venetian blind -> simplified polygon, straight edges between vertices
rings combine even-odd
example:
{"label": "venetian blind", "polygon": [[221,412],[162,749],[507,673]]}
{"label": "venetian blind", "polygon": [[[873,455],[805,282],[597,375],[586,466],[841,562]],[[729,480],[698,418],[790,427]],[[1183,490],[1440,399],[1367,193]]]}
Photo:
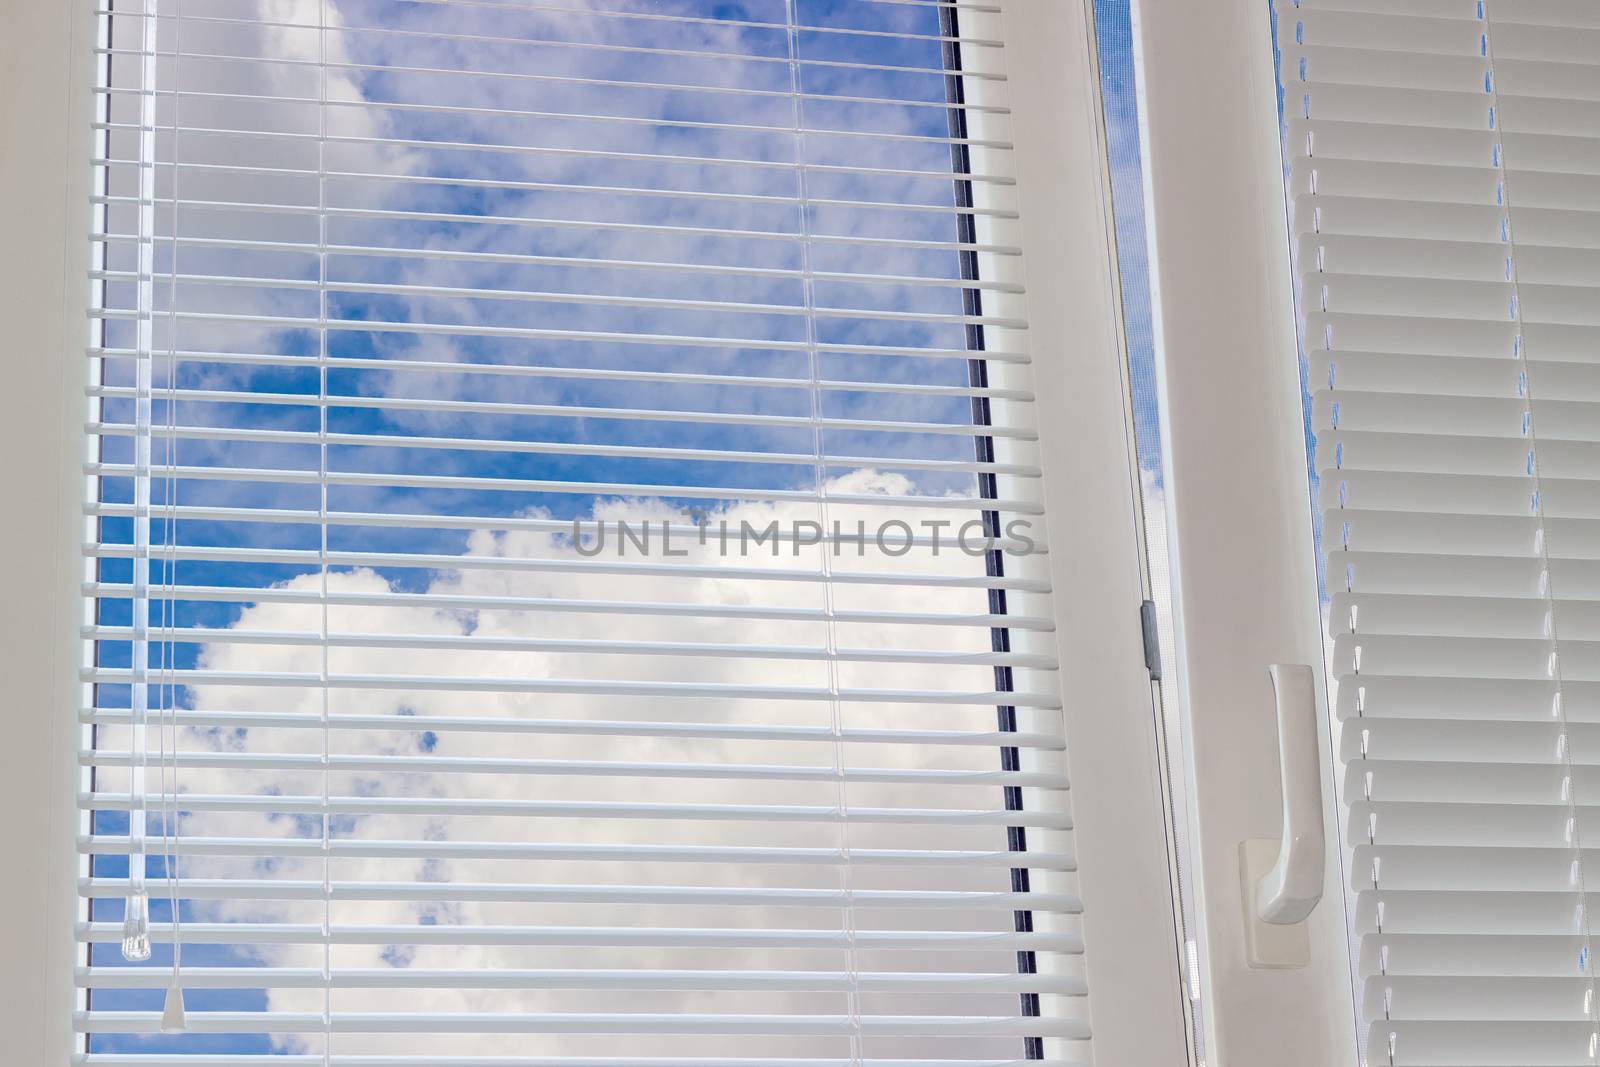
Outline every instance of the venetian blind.
{"label": "venetian blind", "polygon": [[[489,0],[121,0],[102,8],[93,415],[95,657],[82,760],[87,767],[85,1063],[531,1065],[1084,1063],[1088,1036],[1036,445],[996,7],[920,0],[748,0],[742,4]],[[167,986],[184,990],[184,1029],[160,1033]]]}
{"label": "venetian blind", "polygon": [[1359,947],[1359,996],[1370,1064],[1577,1064],[1595,1061],[1597,1021],[1587,883],[1594,879],[1600,723],[1600,495],[1600,384],[1595,355],[1600,346],[1600,6],[1551,0],[1304,0],[1276,5],[1303,333],[1309,368],[1337,706]]}

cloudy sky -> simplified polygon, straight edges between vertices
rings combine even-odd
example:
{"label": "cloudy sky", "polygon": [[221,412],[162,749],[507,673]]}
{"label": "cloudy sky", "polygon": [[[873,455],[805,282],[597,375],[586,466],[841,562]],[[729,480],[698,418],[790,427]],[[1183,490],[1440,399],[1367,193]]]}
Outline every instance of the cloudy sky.
{"label": "cloudy sky", "polygon": [[[792,545],[731,556],[691,539],[705,523],[832,522],[1023,520],[1042,547],[1020,293],[1006,280],[1020,224],[984,166],[1005,153],[1004,82],[966,79],[976,227],[959,233],[938,7],[871,0],[796,0],[792,34],[784,0],[556,3],[408,0],[161,0],[153,167],[140,188],[141,19],[111,19],[106,155],[99,657],[95,705],[92,996],[95,1012],[156,1012],[171,958],[161,856],[149,859],[157,947],[149,966],[124,966],[117,943],[128,876],[131,562],[140,345],[153,354],[152,623],[177,627],[151,660],[173,668],[148,705],[176,710],[189,1003],[196,1033],[95,1033],[93,1051],[638,1056],[625,1013],[805,1016],[804,1033],[731,1035],[727,1023],[671,1026],[649,1038],[651,1056],[1016,1057],[1052,1023],[969,1036],[900,1035],[887,1017],[1016,1016],[1019,991],[1054,997],[1045,1014],[1071,1018],[1078,995],[1068,816],[1037,801],[1062,785],[1046,588],[1035,559],[913,547],[902,555]],[[1160,501],[1125,6],[1100,8],[1113,153],[1145,487]],[[683,557],[579,553],[571,520],[666,523],[689,540]],[[323,1014],[477,1015],[474,1022],[419,1020],[420,1034],[324,1033]],[[1020,934],[1006,894],[1024,840],[1029,886],[1046,904]],[[152,200],[151,281],[139,282],[140,196]],[[939,992],[938,971],[987,975],[987,993]],[[585,1014],[595,1021],[526,1033],[528,1016]],[[728,989],[703,971],[763,973],[756,988]],[[105,1031],[150,1030],[149,1015],[106,1016]],[[966,44],[968,69],[999,70],[992,48]],[[1020,730],[1003,768],[997,726]],[[651,989],[627,972],[671,971]],[[1019,951],[1042,975],[1018,980]],[[273,968],[271,982],[225,970]]]}

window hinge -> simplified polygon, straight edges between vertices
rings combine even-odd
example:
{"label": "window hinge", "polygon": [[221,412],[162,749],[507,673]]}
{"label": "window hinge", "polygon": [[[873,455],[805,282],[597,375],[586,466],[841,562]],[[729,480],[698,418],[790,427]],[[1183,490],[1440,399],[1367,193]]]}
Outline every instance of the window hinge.
{"label": "window hinge", "polygon": [[1162,680],[1162,669],[1160,653],[1158,626],[1155,604],[1152,600],[1145,599],[1140,606],[1140,615],[1144,653],[1144,661],[1151,680],[1158,682]]}

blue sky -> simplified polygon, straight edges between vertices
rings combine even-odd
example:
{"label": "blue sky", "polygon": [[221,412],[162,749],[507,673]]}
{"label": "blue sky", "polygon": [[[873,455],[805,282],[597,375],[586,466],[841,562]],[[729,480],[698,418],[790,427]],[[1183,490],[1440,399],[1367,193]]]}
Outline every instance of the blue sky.
{"label": "blue sky", "polygon": [[1123,0],[1095,0],[1095,15],[1112,182],[1118,258],[1122,284],[1123,310],[1134,404],[1140,469],[1149,472],[1157,485],[1160,481],[1161,455],[1154,359],[1136,91],[1128,4]]}

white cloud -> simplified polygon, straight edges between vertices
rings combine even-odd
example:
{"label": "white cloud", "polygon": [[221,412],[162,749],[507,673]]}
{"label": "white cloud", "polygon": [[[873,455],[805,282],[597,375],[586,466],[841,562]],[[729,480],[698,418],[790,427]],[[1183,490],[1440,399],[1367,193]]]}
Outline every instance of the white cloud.
{"label": "white cloud", "polygon": [[[330,732],[331,752],[425,757],[830,767],[833,743],[540,735],[451,730],[452,718],[804,725],[829,730],[829,701],[432,692],[420,689],[330,692],[331,714],[394,716],[394,729]],[[463,562],[502,559],[509,569],[451,568],[433,574],[428,595],[821,609],[820,583],[735,579],[733,570],[817,572],[819,555],[727,557],[692,542],[681,565],[729,571],[728,576],[682,578],[509,568],[516,560],[580,566],[584,560],[558,535],[535,533],[474,534]],[[828,687],[827,664],[792,660],[455,649],[425,652],[335,648],[327,665],[332,674],[693,683],[714,686]],[[326,619],[331,633],[788,646],[827,647],[826,627],[819,623],[524,611],[470,613],[419,607],[334,606]],[[339,842],[417,841],[834,848],[840,840],[833,824],[465,815],[365,815],[336,828]],[[423,769],[401,775],[336,771],[327,778],[330,795],[689,804],[837,804],[835,783],[441,773]],[[572,883],[834,888],[836,867],[543,859],[371,857],[333,861],[334,882]],[[840,909],[543,904],[449,901],[336,903],[334,925],[568,926],[840,928]],[[844,969],[842,950],[583,948],[371,944],[335,948],[334,968],[482,970],[564,968]],[[839,1013],[840,994],[594,993],[487,990],[336,990],[338,1011],[777,1011]],[[599,1038],[478,1034],[450,1036],[340,1037],[339,1050],[572,1054],[621,1049]],[[837,683],[847,688],[982,691],[994,687],[990,667],[843,663]],[[977,614],[988,610],[983,590],[837,585],[836,610]],[[841,705],[844,727],[993,730],[994,707],[909,703]],[[321,688],[196,684],[185,703],[197,711],[290,713],[313,725],[321,710]],[[985,627],[840,626],[835,639],[843,647],[986,652],[990,633]],[[996,748],[848,743],[843,752],[848,767],[993,770]],[[191,768],[182,775],[183,794],[320,796],[320,772]],[[990,809],[1001,807],[999,788],[849,784],[850,807]],[[863,825],[849,830],[853,848],[1005,849],[1004,829]],[[199,666],[213,672],[316,674],[319,649],[229,641],[206,645]],[[201,811],[184,818],[184,838],[316,839],[314,819]],[[183,748],[204,753],[319,753],[321,731],[254,728],[242,732],[185,730]],[[1009,912],[897,911],[860,907],[854,918],[859,929],[1010,929]],[[302,853],[284,860],[196,858],[185,861],[187,878],[264,878],[321,881],[321,858]],[[852,873],[852,888],[1006,888],[1009,872],[896,871],[868,866]],[[973,578],[984,572],[981,558],[922,549],[899,559],[840,557],[839,569]],[[861,953],[861,970],[974,969],[1006,974],[1015,962],[1005,951],[945,957],[919,952]],[[319,903],[261,901],[198,905],[203,921],[321,922]],[[230,635],[319,631],[320,608],[262,602],[244,609]],[[923,517],[891,505],[910,485],[901,477],[861,470],[831,483],[830,491],[883,492],[881,519]],[[733,524],[816,518],[815,507],[740,503],[710,516]],[[604,501],[593,514],[609,521],[690,520],[659,502]],[[321,947],[267,944],[253,951],[266,966],[321,967]],[[330,594],[384,594],[394,587],[372,570],[331,572]],[[320,1012],[320,989],[273,990],[273,1010]],[[428,753],[400,715],[444,720]],[[917,999],[878,994],[864,1010],[922,1012]],[[964,1011],[1011,1013],[1014,994],[962,1002]],[[280,588],[314,593],[322,578],[306,573]],[[1049,677],[1036,673],[1018,688],[1041,690]],[[683,1043],[708,1055],[726,1045]],[[819,1054],[837,1046],[792,1041]]]}

